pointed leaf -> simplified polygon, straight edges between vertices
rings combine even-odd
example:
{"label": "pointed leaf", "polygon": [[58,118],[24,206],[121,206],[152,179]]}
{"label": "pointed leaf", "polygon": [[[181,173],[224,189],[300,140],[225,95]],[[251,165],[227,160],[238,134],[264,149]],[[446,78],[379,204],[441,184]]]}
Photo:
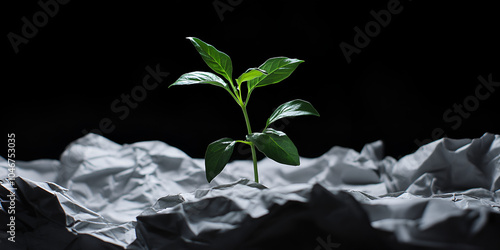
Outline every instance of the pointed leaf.
{"label": "pointed leaf", "polygon": [[226,54],[218,50],[213,46],[204,42],[198,38],[192,37],[187,37],[195,47],[207,65],[213,70],[224,77],[230,82],[232,82],[232,72],[233,70],[231,58]]}
{"label": "pointed leaf", "polygon": [[260,133],[253,133],[247,136],[247,140],[253,143],[257,148],[257,149],[263,153],[269,158],[277,162],[290,165],[300,165],[300,161],[297,149],[293,143],[285,133],[269,128]]}
{"label": "pointed leaf", "polygon": [[280,119],[287,117],[293,117],[305,115],[311,115],[320,116],[316,109],[312,105],[312,104],[304,100],[296,99],[283,104],[278,107],[268,119],[266,123],[266,127],[272,123]]}
{"label": "pointed leaf", "polygon": [[236,143],[233,139],[227,138],[222,138],[210,144],[207,148],[205,155],[205,161],[206,177],[208,182],[211,182],[213,178],[214,178],[222,171],[229,160],[233,151],[234,147]]}
{"label": "pointed leaf", "polygon": [[237,81],[238,85],[246,81],[249,81],[257,77],[259,77],[263,75],[267,75],[267,72],[261,69],[257,68],[249,68],[248,70],[239,77],[238,77]]}
{"label": "pointed leaf", "polygon": [[248,82],[249,89],[251,89],[277,83],[287,78],[297,67],[301,63],[305,61],[297,59],[292,59],[285,57],[276,57],[268,59],[264,64],[262,64],[259,68],[266,71],[269,74],[258,77]]}
{"label": "pointed leaf", "polygon": [[203,84],[209,84],[221,87],[230,90],[229,87],[226,82],[215,74],[208,72],[194,71],[196,72],[192,72],[184,74],[175,82],[168,87],[182,85]]}

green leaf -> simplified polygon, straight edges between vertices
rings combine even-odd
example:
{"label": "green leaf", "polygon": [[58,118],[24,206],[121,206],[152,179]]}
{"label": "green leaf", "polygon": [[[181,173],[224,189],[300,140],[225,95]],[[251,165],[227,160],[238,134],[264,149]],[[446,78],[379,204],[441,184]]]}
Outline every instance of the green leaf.
{"label": "green leaf", "polygon": [[212,70],[226,78],[230,82],[232,82],[232,72],[233,70],[231,58],[226,54],[218,50],[211,45],[206,43],[199,39],[194,37],[187,37],[191,42],[199,53],[204,61]]}
{"label": "green leaf", "polygon": [[267,75],[267,72],[261,69],[257,68],[248,68],[246,72],[239,76],[237,80],[238,86],[242,83],[246,81],[249,81],[257,77],[259,77],[263,75]]}
{"label": "green leaf", "polygon": [[233,139],[227,138],[223,138],[211,143],[207,148],[205,155],[205,161],[206,177],[208,182],[211,182],[213,178],[214,178],[223,170],[225,166],[228,162],[233,151],[234,147],[236,143]]}
{"label": "green leaf", "polygon": [[253,143],[257,148],[257,149],[263,153],[269,158],[275,161],[283,164],[294,165],[300,165],[300,161],[297,149],[293,143],[285,133],[269,128],[260,133],[253,133],[247,136],[247,140]]}
{"label": "green leaf", "polygon": [[202,84],[209,84],[221,87],[230,90],[230,89],[226,82],[215,74],[208,72],[194,71],[196,72],[192,72],[184,74],[175,82],[168,87],[183,85]]}
{"label": "green leaf", "polygon": [[253,89],[256,87],[260,87],[269,85],[277,83],[285,79],[292,74],[297,67],[301,63],[305,61],[297,59],[292,59],[285,57],[277,57],[269,59],[258,68],[264,70],[269,74],[258,77],[248,82],[249,89]]}
{"label": "green leaf", "polygon": [[293,117],[307,115],[311,115],[320,116],[318,112],[312,105],[313,104],[303,100],[297,99],[285,103],[279,106],[272,114],[268,119],[266,123],[266,128],[272,123],[280,119],[287,117]]}

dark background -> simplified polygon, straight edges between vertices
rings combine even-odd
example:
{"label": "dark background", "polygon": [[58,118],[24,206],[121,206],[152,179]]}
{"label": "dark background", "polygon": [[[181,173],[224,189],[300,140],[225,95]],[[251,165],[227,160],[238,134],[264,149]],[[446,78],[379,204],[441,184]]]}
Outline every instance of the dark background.
{"label": "dark background", "polygon": [[[244,120],[239,108],[224,90],[210,86],[193,86],[166,88],[182,74],[197,70],[210,71],[185,36],[196,36],[232,57],[235,78],[250,67],[257,67],[270,57],[283,56],[305,60],[291,76],[283,82],[254,91],[248,110],[254,131],[261,129],[274,108],[287,101],[300,98],[310,101],[320,113],[321,117],[301,117],[279,122],[275,125],[283,129],[296,144],[302,157],[317,157],[336,145],[360,150],[364,144],[377,140],[384,140],[387,155],[399,157],[418,149],[416,142],[431,138],[434,129],[441,128],[449,138],[476,138],[487,132],[500,134],[500,122],[497,109],[500,103],[500,93],[493,93],[459,123],[442,120],[444,112],[474,95],[479,76],[486,78],[491,74],[494,81],[500,82],[499,66],[500,44],[499,32],[500,16],[492,1],[475,1],[474,5],[447,1],[400,1],[402,12],[391,15],[391,20],[348,64],[339,46],[342,41],[353,45],[354,27],[363,27],[375,18],[369,12],[385,10],[389,1],[267,1],[261,0],[217,1],[233,8],[222,13],[223,21],[211,1],[142,1],[106,3],[99,1],[74,1],[59,6],[59,10],[27,43],[19,45],[19,53],[15,52],[8,38],[9,32],[22,35],[23,17],[31,20],[42,9],[36,1],[10,1],[2,3],[2,61],[0,112],[2,116],[1,135],[5,137],[0,155],[6,157],[7,133],[16,133],[16,158],[22,160],[45,158],[58,158],[68,144],[99,125],[102,118],[110,118],[114,130],[103,135],[119,144],[150,140],[159,140],[179,148],[193,157],[203,157],[206,146],[220,137],[244,138],[246,131]],[[141,84],[148,65],[154,69],[157,65],[170,74],[122,119],[110,107],[111,103]],[[250,158],[249,149],[241,147],[236,158],[245,159]]]}

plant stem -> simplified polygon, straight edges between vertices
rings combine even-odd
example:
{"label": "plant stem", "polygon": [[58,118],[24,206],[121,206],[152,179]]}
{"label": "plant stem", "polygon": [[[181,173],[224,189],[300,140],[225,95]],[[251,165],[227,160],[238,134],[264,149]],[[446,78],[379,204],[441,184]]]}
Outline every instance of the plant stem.
{"label": "plant stem", "polygon": [[[254,178],[256,183],[260,182],[259,181],[258,175],[257,160],[255,146],[253,143],[250,144],[251,148],[252,155],[254,170]],[[246,105],[242,105],[241,107],[244,115],[248,133],[249,136],[252,132],[252,131],[248,116],[246,109]]]}
{"label": "plant stem", "polygon": [[258,170],[257,166],[257,162],[255,146],[252,143],[251,148],[252,156],[253,160],[254,170],[254,181],[257,183],[259,183]]}

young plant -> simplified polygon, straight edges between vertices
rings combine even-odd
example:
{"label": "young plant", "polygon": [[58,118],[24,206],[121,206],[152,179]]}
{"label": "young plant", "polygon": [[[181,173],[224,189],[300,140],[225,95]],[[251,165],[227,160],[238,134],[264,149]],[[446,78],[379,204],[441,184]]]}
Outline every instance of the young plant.
{"label": "young plant", "polygon": [[[227,82],[213,73],[197,71],[184,74],[174,83],[169,86],[200,84],[211,84],[225,89],[242,109],[248,133],[245,140],[234,140],[230,138],[222,138],[208,145],[205,155],[205,164],[206,176],[208,183],[222,171],[229,160],[236,143],[243,143],[250,146],[253,160],[255,182],[259,182],[257,165],[256,148],[266,156],[279,163],[296,166],[300,164],[297,148],[285,133],[267,127],[272,123],[282,118],[309,115],[319,116],[318,112],[309,102],[302,100],[293,100],[283,104],[276,109],[268,119],[262,132],[252,132],[246,108],[253,92],[256,88],[278,83],[285,79],[304,61],[282,57],[270,58],[258,68],[250,68],[233,81],[232,77],[233,71],[231,58],[226,54],[197,38],[188,37],[207,65],[218,74],[225,78]],[[246,81],[246,96],[242,96],[242,85]]]}

